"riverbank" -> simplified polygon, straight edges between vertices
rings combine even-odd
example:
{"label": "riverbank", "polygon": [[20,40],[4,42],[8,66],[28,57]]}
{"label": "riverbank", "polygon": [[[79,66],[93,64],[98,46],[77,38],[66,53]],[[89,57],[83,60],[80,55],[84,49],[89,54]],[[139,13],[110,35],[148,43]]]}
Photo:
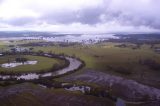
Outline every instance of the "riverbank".
{"label": "riverbank", "polygon": [[[62,78],[60,79],[69,82],[77,82],[91,83],[96,84],[105,88],[109,90],[111,94],[115,95],[117,97],[124,98],[122,99],[126,101],[126,103],[133,104],[131,103],[141,105],[148,103],[146,104],[151,104],[156,101],[157,105],[156,106],[160,103],[160,89],[159,89],[145,85],[144,85],[133,80],[129,80],[121,77],[107,74],[102,72],[91,70],[86,70],[82,72],[76,75],[77,74],[71,75],[69,75]],[[154,106],[156,105],[152,105],[150,106]]]}
{"label": "riverbank", "polygon": [[[81,61],[75,58],[64,56],[59,56],[59,58],[62,58],[68,61],[69,63],[69,65],[68,66],[61,69],[59,69],[53,72],[52,71],[50,72],[39,73],[33,72],[24,74],[14,75],[9,75],[11,74],[5,75],[1,74],[0,77],[0,79],[5,80],[15,79],[18,80],[30,80],[42,78],[47,77],[55,77],[65,74],[69,72],[71,72],[80,68],[78,67],[81,67],[82,63]],[[45,55],[44,56],[52,58],[52,55],[50,54],[45,53],[45,54],[42,54],[42,56]]]}
{"label": "riverbank", "polygon": [[106,98],[102,98],[91,96],[89,96],[73,93],[62,90],[47,89],[30,83],[23,83],[25,84],[20,84],[6,87],[2,88],[0,88],[0,105],[3,106],[14,106],[12,105],[21,106],[32,106],[30,105],[39,106],[83,106],[81,105],[86,106],[115,106],[115,104],[110,100]]}

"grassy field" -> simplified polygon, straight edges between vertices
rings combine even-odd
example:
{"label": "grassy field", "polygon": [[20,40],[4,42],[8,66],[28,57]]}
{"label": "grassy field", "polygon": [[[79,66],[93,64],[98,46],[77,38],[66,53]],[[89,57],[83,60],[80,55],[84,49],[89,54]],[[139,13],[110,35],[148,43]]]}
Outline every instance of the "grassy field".
{"label": "grassy field", "polygon": [[[160,64],[160,54],[156,53],[151,47],[151,45],[147,45],[145,44],[140,47],[141,48],[133,49],[136,45],[131,43],[124,43],[128,46],[126,47],[122,48],[116,46],[122,44],[120,43],[115,43],[107,42],[109,43],[105,43],[90,45],[77,45],[64,47],[60,46],[58,46],[38,47],[34,47],[33,51],[37,51],[41,50],[45,52],[49,52],[51,51],[54,53],[63,53],[71,56],[75,55],[74,56],[78,57],[84,61],[85,61],[86,65],[81,71],[76,72],[77,74],[85,69],[91,69],[99,71],[102,71],[106,73],[117,75],[142,82],[142,83],[154,85],[151,83],[154,82],[156,86],[159,82],[160,71],[150,69],[147,65],[143,65],[139,63],[140,60],[144,60],[149,59],[153,60]],[[44,66],[47,66],[49,62],[43,62],[47,65]],[[160,45],[155,45],[155,47],[160,47]],[[24,72],[26,70],[25,66],[24,68]],[[6,46],[4,45],[2,44],[2,46]],[[122,71],[125,70],[125,72]]]}
{"label": "grassy field", "polygon": [[143,59],[150,58],[154,59],[159,62],[160,62],[160,55],[155,53],[154,51],[150,49],[148,45],[144,45],[139,49],[134,50],[130,48],[122,48],[116,47],[114,46],[118,44],[112,43],[107,43],[103,44],[86,46],[76,45],[78,46],[62,47],[57,46],[51,47],[37,47],[33,49],[36,51],[41,50],[46,52],[51,51],[55,52],[56,53],[63,53],[69,55],[75,55],[75,56],[80,58],[86,62],[86,68],[92,68],[97,69],[106,70],[106,69],[108,65],[123,66],[123,65],[127,67],[129,65],[135,65],[138,61],[139,59]]}
{"label": "grassy field", "polygon": [[[118,47],[116,46],[121,44],[119,43],[113,43],[107,42],[109,43],[105,43],[90,45],[78,45],[63,47],[56,45],[58,46],[38,47],[34,47],[33,51],[37,51],[41,50],[45,52],[61,53],[67,54],[67,55],[79,57],[81,59],[86,63],[86,66],[82,69],[75,72],[69,75],[67,75],[53,80],[64,82],[67,80],[63,79],[72,76],[80,75],[84,72],[90,71],[91,70],[95,70],[95,72],[100,71],[104,72],[99,78],[98,80],[98,77],[93,77],[93,81],[97,81],[101,80],[106,77],[103,76],[105,73],[113,75],[122,76],[123,78],[132,79],[144,84],[155,87],[159,88],[160,86],[160,77],[159,79],[160,74],[160,70],[156,70],[150,69],[147,65],[143,65],[139,63],[140,60],[144,60],[149,59],[153,60],[160,64],[160,54],[156,53],[152,47],[151,49],[151,45],[143,45],[139,48],[135,49],[132,48],[136,46],[137,45],[129,43],[126,43],[127,47]],[[50,67],[55,63],[62,63],[61,61],[43,57],[35,56],[26,56],[31,60],[35,60],[39,61],[37,65],[33,66],[24,66],[22,67],[20,66],[14,69],[15,70],[14,72],[21,72],[28,71],[28,69],[33,70],[37,70],[46,69]],[[13,97],[8,99],[8,100],[13,102],[14,105],[16,100],[17,102],[22,101],[20,104],[25,105],[25,104],[33,102],[33,104],[37,105],[41,105],[36,97],[29,93],[24,93],[19,96],[16,97],[18,98],[13,99]],[[60,97],[69,98],[73,97],[73,94],[77,97],[81,96],[82,95],[76,92],[72,94],[67,91],[61,90],[63,89],[58,90],[52,89],[47,89],[47,93],[48,91],[50,95],[52,91],[56,95],[60,93],[63,94],[67,94],[58,96]],[[89,84],[92,86],[100,86],[97,84],[78,81],[75,83],[85,85]],[[1,63],[7,62],[7,58],[9,58],[13,59],[15,57],[5,57],[4,60],[1,56],[0,60],[0,64]],[[94,101],[91,96],[89,96],[87,102],[90,100]],[[12,72],[14,71],[12,70],[7,70],[4,72]],[[122,70],[126,70],[127,74],[122,71]],[[160,45],[155,45],[156,47],[160,47]],[[105,82],[101,81],[103,86]],[[4,43],[1,47],[5,47]],[[24,101],[26,100],[23,98],[25,98],[29,101]],[[55,101],[57,102],[57,96]],[[3,102],[6,104],[9,102]],[[0,72],[1,70],[3,68],[0,68]],[[119,69],[123,69],[121,70],[119,72]],[[46,92],[43,94],[46,95]],[[79,81],[79,77],[77,77]],[[83,98],[86,97],[85,95]],[[39,93],[42,94],[42,92]],[[86,80],[88,79],[87,77]],[[118,88],[119,90],[119,85]],[[48,101],[48,96],[47,99]],[[129,106],[131,105],[126,105]]]}
{"label": "grassy field", "polygon": [[[155,61],[160,64],[160,54],[153,52],[155,51],[150,48],[150,45],[142,45],[140,48],[136,49],[132,49],[132,47],[130,47],[135,45],[127,43],[128,46],[124,48],[117,47],[115,46],[120,44],[118,43],[103,43],[101,44],[92,45],[88,45],[82,46],[84,45],[78,45],[66,47],[55,46],[53,47],[37,47],[33,49],[36,51],[41,50],[47,52],[51,51],[57,53],[63,53],[69,55],[74,55],[85,61],[86,64],[85,69],[91,69],[106,72],[104,73],[108,73],[125,77],[130,79],[130,78],[141,82],[146,84],[150,84],[153,85],[152,82],[153,82],[157,83],[155,85],[160,81],[159,77],[160,75],[160,71],[150,69],[148,66],[139,64],[139,62],[140,60],[151,59]],[[118,70],[122,67],[122,71],[125,70],[127,71],[127,75],[125,71],[124,73]]]}
{"label": "grassy field", "polygon": [[[28,59],[28,60],[37,61],[38,61],[38,63],[34,65],[23,65],[12,68],[4,68],[0,67],[0,72],[11,73],[18,73],[16,72],[21,73],[26,72],[30,72],[37,71],[35,72],[45,71],[49,70],[54,64],[64,64],[64,61],[57,59],[50,58],[46,57],[36,56],[24,55],[26,56],[21,55],[24,57]],[[0,64],[6,63],[8,62],[8,58],[10,62],[11,60],[11,62],[15,60],[16,57],[19,57],[17,56],[4,56],[0,57]]]}
{"label": "grassy field", "polygon": [[9,43],[12,44],[17,45],[22,44],[32,43],[45,42],[44,40],[15,40],[12,42]]}

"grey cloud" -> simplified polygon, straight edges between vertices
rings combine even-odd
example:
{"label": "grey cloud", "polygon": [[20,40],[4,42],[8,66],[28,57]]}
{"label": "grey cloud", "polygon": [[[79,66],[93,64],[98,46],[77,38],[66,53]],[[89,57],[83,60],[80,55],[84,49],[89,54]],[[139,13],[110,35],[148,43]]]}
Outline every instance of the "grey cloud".
{"label": "grey cloud", "polygon": [[96,23],[100,22],[100,18],[99,18],[102,13],[103,15],[104,10],[101,8],[90,8],[83,10],[79,15],[79,19],[78,17],[79,22],[83,23],[84,24],[98,24]]}
{"label": "grey cloud", "polygon": [[[160,15],[158,14],[158,10],[160,10],[160,8],[156,3],[156,2],[152,0],[150,5],[144,6],[143,5],[145,4],[138,4],[140,0],[135,0],[135,2],[133,6],[132,5],[132,1],[131,3],[127,2],[129,6],[124,5],[124,1],[123,0],[121,0],[120,4],[116,5],[114,5],[115,0],[104,0],[104,2],[101,6],[89,8],[85,8],[75,12],[69,11],[65,11],[54,13],[45,14],[43,18],[43,19],[49,23],[60,23],[67,24],[77,22],[79,22],[83,24],[88,24],[92,25],[100,23],[103,23],[104,21],[101,21],[100,18],[101,15],[105,15],[105,19],[104,17],[105,22],[115,21],[121,24],[122,25],[141,26],[146,26],[158,29],[160,29]],[[159,3],[158,1],[157,3]]]}
{"label": "grey cloud", "polygon": [[1,20],[1,22],[15,26],[23,26],[35,23],[36,21],[37,20],[31,17],[19,17],[21,18],[16,18],[8,20]]}
{"label": "grey cloud", "polygon": [[107,7],[105,12],[106,13],[104,13],[106,17],[106,21],[112,20],[116,20],[118,22],[123,25],[141,26],[146,26],[158,29],[160,29],[160,14],[158,14],[158,13],[160,9],[159,5],[160,1],[150,0],[148,4],[147,1],[147,0],[144,2],[141,0],[136,0],[134,1],[130,0],[123,2],[123,0],[119,0],[122,1],[117,4],[116,5],[115,0],[111,0],[109,1],[114,1],[114,3],[112,2],[110,2],[108,9]]}
{"label": "grey cloud", "polygon": [[116,20],[123,25],[128,25],[139,26],[144,25],[142,26],[147,26],[155,28],[160,28],[160,20],[159,22],[160,18],[157,18],[153,16],[147,15],[144,13],[142,14],[144,15],[140,14],[136,13],[138,14],[134,13],[129,15],[125,15],[123,12],[121,13],[117,16],[112,15],[110,16],[111,18]]}
{"label": "grey cloud", "polygon": [[4,1],[5,0],[0,0],[0,3]]}
{"label": "grey cloud", "polygon": [[[141,1],[143,0],[127,0],[129,1],[123,0],[119,0],[119,2],[116,0],[104,0],[104,3],[98,6],[94,7],[89,7],[85,8],[81,7],[81,9],[73,11],[74,10],[63,10],[53,11],[48,9],[48,11],[44,13],[42,12],[40,17],[36,19],[31,17],[26,17],[16,18],[9,20],[5,21],[6,23],[17,26],[22,26],[30,24],[34,24],[38,22],[36,21],[40,21],[45,22],[49,24],[69,24],[79,22],[77,23],[93,25],[101,23],[100,24],[111,22],[113,21],[118,23],[122,25],[139,26],[145,26],[153,28],[160,29],[160,14],[158,14],[158,13],[160,9],[159,3],[160,5],[160,1],[152,0],[150,0],[150,3],[146,4]],[[103,16],[103,21],[101,18],[102,14]],[[40,10],[39,10],[40,12],[42,11]]]}
{"label": "grey cloud", "polygon": [[84,8],[86,9],[82,9],[78,11],[72,12],[74,11],[65,11],[55,12],[57,13],[53,12],[52,14],[52,12],[44,14],[43,17],[40,18],[42,19],[48,23],[52,23],[52,24],[56,23],[60,23],[67,24],[78,22],[84,24],[91,24],[89,25],[98,24],[96,23],[100,22],[99,16],[103,13],[103,9],[101,8]]}

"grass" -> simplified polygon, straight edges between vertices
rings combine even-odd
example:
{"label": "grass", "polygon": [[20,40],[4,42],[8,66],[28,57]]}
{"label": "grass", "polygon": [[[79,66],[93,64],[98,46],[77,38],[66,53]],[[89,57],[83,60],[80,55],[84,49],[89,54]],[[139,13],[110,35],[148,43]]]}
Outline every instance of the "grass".
{"label": "grass", "polygon": [[[78,45],[66,47],[55,46],[45,47],[35,47],[33,51],[37,51],[41,50],[45,52],[54,51],[52,52],[59,53],[63,53],[69,55],[74,55],[85,61],[86,65],[84,68],[87,69],[91,69],[99,71],[102,71],[106,73],[122,76],[126,78],[133,79],[142,83],[149,85],[156,86],[160,86],[159,81],[160,71],[150,70],[147,66],[139,64],[139,60],[142,59],[142,60],[147,59],[151,59],[156,60],[159,64],[160,62],[160,54],[155,53],[150,47],[150,45],[142,45],[141,48],[137,49],[132,49],[131,46],[126,46],[128,47],[124,48],[115,47],[115,45],[119,45],[119,43],[102,43],[104,44],[86,45]],[[52,64],[53,59],[48,62],[48,58],[42,59],[41,58],[43,57],[27,57],[31,59],[36,59],[40,61],[43,60],[41,65],[38,63],[36,68],[40,69],[49,67],[50,62],[52,65],[55,61]],[[50,93],[64,94],[69,95],[73,94],[79,96],[82,94],[78,92],[68,92],[63,89],[52,89],[51,88]],[[120,72],[116,71],[119,67],[122,67],[126,69],[131,72],[131,75],[126,75]],[[30,101],[32,102],[32,97],[35,102],[38,99],[34,99],[31,94],[27,93],[22,96],[27,97],[26,96],[31,98],[31,100],[29,98],[25,98]],[[20,71],[23,72],[30,67],[33,71],[33,66],[27,66],[25,67],[16,67],[22,70]],[[79,85],[83,85],[98,86],[93,84],[88,84],[84,82],[72,82]],[[83,70],[73,73],[72,75],[80,74]],[[56,81],[60,81],[63,82],[62,78],[57,78]],[[20,100],[18,99],[22,97],[20,96],[19,96],[13,101]],[[28,101],[21,101],[24,102],[19,104],[22,104]],[[127,45],[133,45],[135,44],[131,44],[127,43]],[[115,67],[111,69],[107,66],[113,67]],[[4,60],[0,58],[0,62]],[[159,47],[160,47],[160,45],[155,45]],[[15,71],[19,71],[16,68]],[[89,99],[92,96],[88,96]],[[143,77],[140,76],[143,74]],[[0,70],[1,72],[1,67]]]}
{"label": "grass", "polygon": [[[152,59],[156,61],[160,64],[160,54],[155,53],[150,47],[150,45],[142,45],[141,48],[137,49],[133,49],[129,46],[125,48],[115,47],[115,45],[119,45],[119,43],[101,43],[103,44],[87,45],[83,45],[85,46],[79,45],[78,45],[66,47],[55,46],[51,47],[37,47],[33,49],[36,51],[41,50],[46,52],[51,51],[55,52],[56,53],[63,53],[69,55],[74,55],[85,61],[86,64],[85,69],[91,69],[101,71],[112,74],[122,76],[127,78],[136,80],[146,84],[149,84],[155,86],[160,86],[158,83],[160,74],[160,71],[157,71],[149,69],[147,66],[139,64],[139,60]],[[129,71],[130,75],[123,74],[122,71],[116,70],[120,68],[122,68],[128,71]],[[133,44],[129,44],[128,42],[128,45],[135,45]],[[111,69],[109,67],[115,67]],[[154,81],[155,83],[153,84],[152,82]],[[127,73],[129,72],[124,72]]]}
{"label": "grass", "polygon": [[[9,93],[9,96],[4,96],[4,98],[2,98],[0,102],[0,106],[38,106],[51,105],[62,106],[68,104],[76,104],[78,103],[80,106],[83,102],[83,104],[87,105],[89,101],[89,104],[100,103],[106,104],[107,102],[110,106],[114,106],[114,102],[109,99],[105,98],[100,98],[88,95],[83,95],[82,93],[78,92],[70,92],[63,89],[49,89],[47,88],[45,89],[39,86],[33,84],[27,83],[26,82],[27,86],[24,84],[23,86],[22,84],[20,85],[9,86],[2,89],[6,89],[7,91],[16,90],[11,93],[11,96]],[[71,98],[75,98],[73,99],[71,101]],[[10,89],[12,90],[7,90]],[[19,92],[17,91],[20,90]],[[76,101],[77,103],[75,103]],[[80,101],[82,102],[79,102]]]}
{"label": "grass", "polygon": [[57,46],[53,47],[37,47],[36,46],[35,51],[41,50],[46,52],[51,51],[55,52],[56,53],[64,53],[68,55],[75,55],[75,56],[80,58],[85,61],[86,65],[86,68],[91,68],[103,70],[106,70],[106,65],[116,65],[114,66],[121,65],[128,65],[132,64],[133,66],[133,62],[135,65],[139,59],[151,58],[155,59],[160,62],[160,55],[159,55],[155,53],[151,50],[145,46],[140,49],[135,50],[128,48],[124,48],[114,47],[115,44],[108,43],[110,44],[96,45],[86,46],[82,46],[76,45],[78,46],[62,47]]}
{"label": "grass", "polygon": [[[154,52],[154,50],[150,48],[152,46],[150,45],[143,44],[140,48],[136,49],[131,49],[137,45],[130,43],[124,43],[128,46],[124,48],[116,47],[116,45],[120,45],[122,43],[117,43],[107,42],[109,43],[105,43],[90,45],[78,45],[63,47],[56,45],[57,46],[39,47],[34,47],[34,49],[32,50],[36,51],[43,50],[41,51],[47,52],[51,51],[55,53],[63,53],[71,56],[76,55],[74,56],[78,57],[83,60],[86,64],[87,65],[83,68],[86,69],[91,69],[99,71],[102,71],[106,73],[122,76],[127,78],[136,80],[142,82],[146,84],[153,84],[150,82],[155,82],[156,84],[154,85],[157,85],[160,74],[160,71],[157,71],[149,69],[147,66],[139,64],[139,60],[152,59],[160,63],[160,54]],[[121,68],[130,72],[124,72],[118,69]],[[160,47],[159,43],[158,45],[157,43],[156,47]],[[132,73],[128,75],[127,75],[124,73]],[[75,73],[79,74],[79,72],[77,72]],[[112,67],[114,68],[109,68]]]}
{"label": "grass", "polygon": [[32,43],[45,42],[44,40],[36,40],[32,39],[34,40],[16,40],[12,43],[10,44],[18,45],[23,44]]}
{"label": "grass", "polygon": [[[57,59],[50,58],[46,57],[37,56],[25,55],[26,56],[22,56],[28,59],[29,60],[38,61],[38,63],[34,65],[23,65],[12,68],[4,68],[0,67],[0,72],[11,73],[15,73],[19,72],[17,73],[30,72],[34,72],[32,71],[36,72],[45,71],[50,69],[55,64],[64,64],[64,61]],[[0,57],[0,64],[6,63],[8,62],[8,58],[11,62],[14,61],[16,57],[19,57],[17,56],[4,56]]]}

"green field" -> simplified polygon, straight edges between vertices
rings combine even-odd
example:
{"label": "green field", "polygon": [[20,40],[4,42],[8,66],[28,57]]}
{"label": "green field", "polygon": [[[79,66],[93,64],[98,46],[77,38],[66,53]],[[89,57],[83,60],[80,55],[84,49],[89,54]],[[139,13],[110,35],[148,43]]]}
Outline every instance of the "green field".
{"label": "green field", "polygon": [[[31,61],[38,61],[38,63],[34,65],[23,65],[12,68],[4,68],[0,67],[0,72],[11,73],[19,73],[30,72],[34,72],[32,71],[36,72],[39,72],[46,71],[53,67],[54,63],[55,64],[63,65],[64,63],[64,61],[57,59],[45,57],[37,56],[25,55],[21,55]],[[8,58],[10,62],[15,61],[15,58],[19,56],[3,56],[1,57],[0,58],[0,64],[6,63],[8,62]]]}
{"label": "green field", "polygon": [[36,51],[41,50],[45,52],[47,52],[51,51],[55,53],[63,53],[69,55],[75,55],[75,56],[80,58],[85,61],[86,65],[86,68],[91,68],[103,70],[106,70],[107,67],[106,66],[110,65],[119,66],[123,66],[127,67],[128,66],[135,65],[138,61],[139,59],[143,59],[150,58],[154,59],[159,62],[160,62],[160,55],[151,50],[148,45],[144,45],[139,49],[134,50],[130,48],[123,48],[115,47],[116,43],[106,43],[104,44],[91,45],[85,46],[79,45],[67,47],[53,46],[55,47],[37,47],[33,49]]}
{"label": "green field", "polygon": [[[58,45],[58,44],[54,46],[37,46],[33,46],[33,50],[31,50],[37,52],[39,51],[56,53],[57,54],[64,54],[77,57],[84,61],[86,65],[82,69],[61,77],[57,78],[53,78],[53,80],[48,79],[54,82],[64,82],[68,83],[66,79],[71,80],[71,83],[92,86],[101,88],[106,89],[108,89],[107,86],[104,88],[104,86],[107,81],[103,80],[106,76],[97,76],[100,75],[98,71],[102,72],[102,75],[106,74],[109,75],[121,76],[124,80],[131,79],[146,85],[158,88],[160,87],[160,80],[159,78],[160,74],[160,70],[155,70],[144,64],[144,65],[139,62],[147,59],[152,60],[153,60],[158,64],[160,64],[160,54],[156,53],[152,47],[151,49],[151,45],[146,44],[142,45],[138,48],[134,49],[132,49],[138,45],[130,43],[124,43],[128,46],[124,47],[119,47],[116,45],[121,45],[121,43],[115,43],[107,42],[109,43],[104,43],[88,45],[82,45],[78,44],[70,46],[63,47]],[[1,68],[0,69],[1,72],[10,72],[15,73],[33,71],[31,72],[36,71],[36,72],[49,69],[51,67],[56,63],[61,64],[64,62],[59,60],[45,57],[35,56],[25,56],[30,60],[37,60],[38,64],[33,66],[29,65],[23,66],[19,66],[15,68],[11,69],[5,70]],[[27,94],[24,92],[20,96],[19,98],[19,95],[14,99],[12,98],[7,100],[12,101],[14,105],[16,100],[17,102],[22,101],[24,101],[19,105],[23,105],[23,103],[31,103],[27,101],[32,101],[33,99],[33,103],[40,105],[36,98],[31,94],[33,93]],[[75,92],[70,92],[63,89],[50,89],[46,88],[44,94],[45,96],[48,91],[50,95],[52,92],[57,95],[57,91],[59,93],[65,94],[64,98],[74,94],[76,98],[82,95],[79,91]],[[0,64],[7,62],[8,58],[10,58],[10,60],[14,60],[16,56],[11,56],[9,57],[0,57]],[[1,81],[0,84],[2,85],[13,84],[17,82],[11,81],[6,83],[5,81]],[[92,74],[90,78],[90,73],[86,74],[87,72],[91,72],[91,75],[93,71],[98,73],[97,74],[99,75],[92,76]],[[95,96],[90,96],[89,95],[88,100],[95,101],[91,98]],[[6,44],[1,44],[1,46],[5,49]],[[117,91],[121,89],[119,85]],[[156,47],[160,47],[160,45],[155,45]],[[31,46],[29,46],[25,48],[31,48]],[[40,88],[39,87],[36,91],[40,90]],[[129,87],[133,88],[133,85]],[[39,93],[42,94],[41,90]],[[88,78],[84,76],[89,76]],[[90,83],[89,81],[94,81]],[[23,99],[19,99],[22,97],[23,97]],[[131,106],[127,104],[126,106]],[[98,82],[98,81],[102,81],[103,82]],[[73,78],[77,78],[77,80],[75,79]],[[87,96],[85,94],[85,96],[83,98]],[[96,82],[97,80],[97,83],[93,83]],[[32,85],[28,85],[31,86],[32,88]],[[86,80],[89,79],[88,81]],[[40,86],[35,86],[38,87]],[[101,97],[100,100],[102,99]],[[1,102],[4,103],[6,102]]]}
{"label": "green field", "polygon": [[[86,66],[81,70],[74,73],[77,74],[86,69],[90,69],[98,71],[102,71],[106,73],[112,74],[135,80],[140,82],[143,83],[155,86],[159,85],[159,81],[160,71],[151,69],[146,65],[139,64],[139,61],[142,60],[150,59],[156,61],[159,65],[160,63],[160,54],[156,53],[151,47],[151,45],[146,45],[148,44],[141,45],[141,47],[136,49],[132,49],[137,45],[130,43],[124,43],[128,46],[126,47],[122,48],[116,46],[122,44],[120,43],[115,43],[107,42],[109,43],[104,43],[89,45],[81,45],[75,44],[77,45],[63,47],[58,45],[53,46],[39,47],[41,46],[34,47],[33,51],[37,51],[41,50],[45,52],[49,52],[58,53],[56,54],[61,53],[69,55],[78,57],[86,63]],[[38,70],[44,68],[48,67],[49,63],[50,62],[43,62],[38,69]],[[26,67],[20,69],[24,70],[22,71],[27,71],[26,66]],[[160,47],[160,45],[155,45],[156,47]],[[1,45],[5,47],[5,46],[6,45],[2,44]],[[153,85],[152,81],[153,82],[155,83]],[[20,71],[18,70],[16,69],[16,71]]]}
{"label": "green field", "polygon": [[[37,47],[33,49],[36,51],[41,50],[45,52],[47,52],[51,51],[55,53],[62,53],[73,56],[74,55],[85,61],[86,65],[84,68],[85,69],[91,69],[99,71],[103,71],[103,72],[121,76],[131,79],[133,79],[143,83],[148,84],[155,86],[158,85],[159,81],[160,71],[150,69],[148,66],[139,64],[139,62],[140,60],[151,59],[155,61],[160,64],[160,54],[153,52],[155,51],[150,48],[150,45],[142,45],[140,48],[136,49],[132,49],[131,47],[135,45],[133,44],[127,43],[128,47],[124,48],[117,47],[115,46],[120,44],[118,43],[101,43],[103,44],[87,45],[78,45],[66,47],[55,46],[53,47]],[[125,70],[128,72],[121,72],[120,68],[122,68],[122,71]],[[152,83],[154,80],[155,84]],[[80,72],[75,72],[78,73]],[[128,73],[130,74],[125,74]]]}

